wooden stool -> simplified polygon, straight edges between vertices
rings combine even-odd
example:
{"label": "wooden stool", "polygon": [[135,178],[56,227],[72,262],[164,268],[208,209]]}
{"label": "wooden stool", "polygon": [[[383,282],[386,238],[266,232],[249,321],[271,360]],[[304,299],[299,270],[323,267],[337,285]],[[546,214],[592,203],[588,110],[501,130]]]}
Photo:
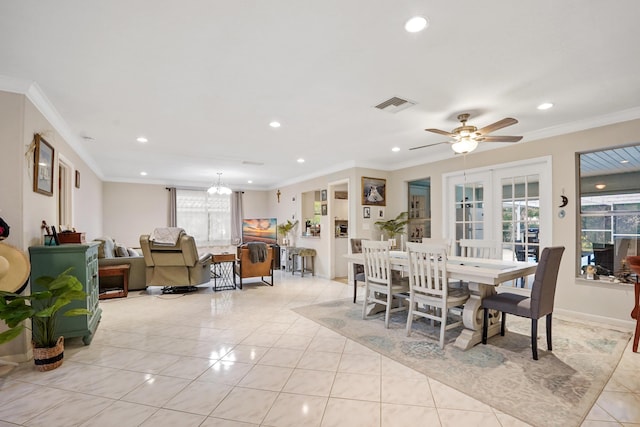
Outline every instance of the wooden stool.
{"label": "wooden stool", "polygon": [[[311,272],[313,277],[315,274],[314,261],[316,253],[316,249],[306,248],[291,248],[290,254],[292,261],[292,275],[298,270],[296,267],[296,257],[299,257],[299,263],[300,267],[301,277],[304,277],[305,270]],[[310,258],[311,262],[311,268],[307,267],[306,262],[306,258]]]}

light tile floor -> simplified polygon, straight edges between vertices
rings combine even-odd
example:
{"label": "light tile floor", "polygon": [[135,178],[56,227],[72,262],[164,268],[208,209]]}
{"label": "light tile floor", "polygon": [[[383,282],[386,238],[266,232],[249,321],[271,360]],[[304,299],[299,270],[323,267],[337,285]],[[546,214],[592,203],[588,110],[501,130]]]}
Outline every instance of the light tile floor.
{"label": "light tile floor", "polygon": [[[154,426],[246,427],[251,426],[294,427],[306,426],[385,427],[414,425],[427,426],[527,426],[523,422],[368,349],[294,313],[289,308],[352,296],[352,287],[315,277],[301,277],[277,272],[275,288],[251,283],[242,290],[214,292],[205,287],[194,293],[182,295],[161,295],[156,287],[150,292],[131,292],[127,298],[101,301],[103,312],[102,321],[91,346],[83,346],[79,339],[66,341],[65,363],[53,372],[35,372],[30,362],[13,369],[0,368],[0,427],[13,426]],[[617,370],[582,426],[640,426],[640,354],[632,353],[629,345]]]}

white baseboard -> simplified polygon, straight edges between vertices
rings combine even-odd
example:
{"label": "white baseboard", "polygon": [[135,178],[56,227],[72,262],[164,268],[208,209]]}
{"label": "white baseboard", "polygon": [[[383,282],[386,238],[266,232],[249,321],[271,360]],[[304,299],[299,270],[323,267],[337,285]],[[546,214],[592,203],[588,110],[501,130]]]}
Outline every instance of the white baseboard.
{"label": "white baseboard", "polygon": [[573,320],[598,326],[606,325],[607,326],[626,331],[635,331],[636,321],[632,319],[626,320],[619,319],[589,314],[562,309],[554,309],[554,316],[557,315],[562,318],[568,320]]}

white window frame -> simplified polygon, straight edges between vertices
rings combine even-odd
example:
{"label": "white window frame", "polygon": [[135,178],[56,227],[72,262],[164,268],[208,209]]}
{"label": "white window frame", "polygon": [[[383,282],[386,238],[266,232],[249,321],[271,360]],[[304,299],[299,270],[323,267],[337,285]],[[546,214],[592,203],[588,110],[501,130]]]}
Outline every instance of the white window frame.
{"label": "white window frame", "polygon": [[541,248],[552,245],[552,229],[554,208],[552,202],[553,195],[552,184],[552,159],[550,155],[542,157],[500,164],[463,171],[459,171],[443,174],[443,226],[444,238],[453,240],[455,236],[455,185],[486,180],[486,184],[483,197],[485,202],[484,229],[486,233],[485,238],[489,240],[502,240],[502,224],[501,217],[495,218],[495,213],[501,213],[502,195],[501,182],[503,178],[537,174],[540,178],[539,184],[540,188],[540,229],[539,240]]}

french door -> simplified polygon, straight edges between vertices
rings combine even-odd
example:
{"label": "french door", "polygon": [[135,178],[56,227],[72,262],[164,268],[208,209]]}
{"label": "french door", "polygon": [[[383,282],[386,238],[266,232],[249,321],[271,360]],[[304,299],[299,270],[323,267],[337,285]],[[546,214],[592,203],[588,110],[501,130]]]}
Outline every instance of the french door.
{"label": "french door", "polygon": [[[489,168],[445,175],[443,181],[445,198],[443,223],[446,233],[444,237],[452,241],[452,252],[456,255],[460,253],[459,244],[460,239],[475,239],[499,241],[502,247],[502,260],[537,261],[541,247],[551,245],[551,217],[552,211],[551,160],[547,157],[527,161],[493,166]],[[514,286],[527,287],[531,284],[525,279],[510,284]]]}

